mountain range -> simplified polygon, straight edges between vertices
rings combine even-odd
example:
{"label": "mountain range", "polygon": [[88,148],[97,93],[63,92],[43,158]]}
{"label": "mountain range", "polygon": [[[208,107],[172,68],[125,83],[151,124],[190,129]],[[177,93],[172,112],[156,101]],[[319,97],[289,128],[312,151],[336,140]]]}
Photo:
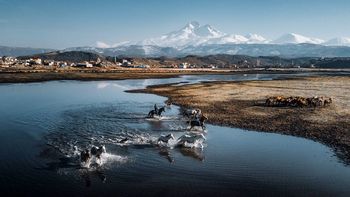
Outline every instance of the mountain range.
{"label": "mountain range", "polygon": [[0,46],[0,57],[5,56],[18,56],[29,55],[36,54],[45,53],[55,50],[53,49],[47,49],[39,48],[21,47],[14,47],[4,46]]}
{"label": "mountain range", "polygon": [[111,45],[102,42],[98,42],[97,46],[100,48],[111,48],[123,45],[123,46],[130,45],[150,45],[164,47],[171,47],[179,49],[182,49],[189,46],[195,46],[213,44],[300,44],[304,43],[313,44],[319,44],[327,46],[350,46],[350,38],[344,37],[334,38],[330,40],[326,41],[322,39],[318,38],[309,37],[295,33],[288,33],[283,35],[278,38],[273,40],[269,40],[260,35],[256,34],[249,34],[245,35],[231,34],[224,33],[218,30],[214,27],[208,24],[204,25],[200,25],[199,23],[194,21],[189,23],[182,28],[178,30],[163,35],[159,37],[151,38],[136,42],[132,41],[119,43]]}
{"label": "mountain range", "polygon": [[[97,42],[97,46],[77,47],[68,48],[60,51],[80,51],[91,52],[106,56],[148,57],[158,57],[162,56],[175,57],[181,57],[189,55],[205,55],[222,54],[239,55],[262,56],[300,57],[350,57],[350,38],[345,37],[335,38],[325,41],[318,38],[309,37],[294,33],[290,33],[283,35],[276,39],[271,40],[267,39],[260,35],[256,34],[251,34],[243,35],[223,33],[210,25],[201,25],[197,22],[190,22],[182,28],[160,36],[139,41],[129,41],[113,44],[108,44],[101,42]],[[0,56],[8,55],[12,56],[29,55],[53,51],[52,49],[10,48],[12,47],[0,47]]]}

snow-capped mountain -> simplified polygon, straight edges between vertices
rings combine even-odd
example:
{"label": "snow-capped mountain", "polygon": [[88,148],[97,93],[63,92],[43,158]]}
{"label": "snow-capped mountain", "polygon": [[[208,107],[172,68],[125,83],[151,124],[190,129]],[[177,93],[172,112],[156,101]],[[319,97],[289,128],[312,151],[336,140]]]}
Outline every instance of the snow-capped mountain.
{"label": "snow-capped mountain", "polygon": [[139,45],[152,45],[164,47],[172,47],[180,49],[190,46],[196,46],[210,44],[240,44],[244,43],[248,44],[259,43],[266,43],[266,39],[260,35],[254,34],[248,34],[247,36],[228,34],[222,32],[210,25],[201,25],[197,22],[191,22],[179,30],[171,32],[162,36],[148,39],[134,43],[132,44]]}
{"label": "snow-capped mountain", "polygon": [[225,34],[208,25],[201,26],[198,22],[191,22],[186,25],[186,26],[179,30],[178,31],[174,31],[159,37],[147,39],[139,42],[136,44],[141,45],[153,45],[165,47],[170,47],[181,48],[185,46],[202,44],[206,42],[211,39],[221,37],[225,35]]}
{"label": "snow-capped mountain", "polygon": [[283,35],[277,39],[271,42],[274,44],[299,44],[303,43],[316,44],[321,44],[325,41],[324,40],[316,38],[307,37],[299,34],[293,33],[288,33]]}
{"label": "snow-capped mountain", "polygon": [[248,40],[248,43],[268,43],[269,41],[267,39],[260,35],[256,34],[250,34],[252,33],[248,34],[245,36]]}
{"label": "snow-capped mountain", "polygon": [[345,37],[332,39],[326,42],[321,39],[309,37],[294,33],[285,34],[277,39],[271,41],[258,34],[249,34],[245,35],[231,34],[224,33],[210,25],[201,25],[197,22],[190,22],[182,28],[164,35],[140,41],[129,41],[116,44],[108,44],[101,42],[97,42],[97,47],[81,47],[66,49],[66,51],[71,51],[75,50],[93,52],[110,56],[130,56],[153,57],[165,56],[172,57],[191,55],[231,54],[236,54],[258,56],[308,57],[345,57],[350,56],[350,38]]}
{"label": "snow-capped mountain", "polygon": [[[96,53],[106,56],[151,57],[158,57],[162,56],[175,57],[190,55],[203,55],[226,54],[231,54],[257,56],[271,56],[294,57],[350,57],[350,37],[345,37],[335,38],[325,42],[321,39],[309,37],[294,33],[286,34],[275,40],[269,40],[258,34],[249,34],[245,35],[231,34],[224,33],[210,25],[201,25],[197,22],[190,22],[182,28],[164,35],[140,41],[127,41],[114,44],[109,44],[100,41],[96,42],[96,47],[86,46],[88,47],[74,47],[65,49],[62,51],[83,51]],[[36,50],[7,47],[0,47],[0,55],[27,55]]]}
{"label": "snow-capped mountain", "polygon": [[338,38],[334,38],[327,41],[323,43],[323,45],[332,46],[350,46],[350,38],[346,37],[336,37]]}
{"label": "snow-capped mountain", "polygon": [[312,44],[331,45],[350,46],[350,38],[343,37],[330,40],[326,42],[323,40],[318,38],[310,37],[294,33],[287,33],[276,39],[271,41],[258,34],[248,34],[244,36],[236,34],[228,34],[222,32],[210,25],[201,25],[197,22],[194,21],[189,23],[180,29],[161,36],[147,39],[140,41],[129,41],[111,45],[101,42],[97,42],[96,46],[99,48],[114,48],[122,46],[140,45],[143,46],[172,47],[180,50],[190,46],[197,46],[219,44],[289,44]]}

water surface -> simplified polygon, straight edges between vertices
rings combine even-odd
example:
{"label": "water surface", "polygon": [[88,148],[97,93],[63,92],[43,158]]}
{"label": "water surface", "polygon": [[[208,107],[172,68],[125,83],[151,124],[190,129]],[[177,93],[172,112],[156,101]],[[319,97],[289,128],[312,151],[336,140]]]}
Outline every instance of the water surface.
{"label": "water surface", "polygon": [[[319,143],[295,137],[208,125],[204,149],[159,148],[147,142],[157,139],[162,134],[173,133],[177,138],[186,132],[187,123],[179,113],[179,108],[175,106],[167,108],[163,120],[149,120],[144,118],[156,102],[160,107],[167,98],[154,95],[125,93],[125,90],[143,88],[148,85],[181,82],[183,84],[214,80],[269,80],[282,77],[291,77],[289,75],[251,74],[249,75],[222,75],[184,76],[179,78],[89,82],[71,81],[57,81],[38,83],[0,85],[0,124],[0,155],[2,159],[0,165],[0,182],[3,194],[40,195],[122,195],[127,196],[144,195],[167,196],[190,196],[194,195],[215,196],[251,195],[288,196],[350,196],[350,168],[342,163],[334,154],[331,149]],[[87,169],[82,168],[74,155],[74,145],[81,149],[94,145],[106,145],[107,151],[101,166]],[[117,142],[125,137],[132,139],[129,144],[123,146]]]}

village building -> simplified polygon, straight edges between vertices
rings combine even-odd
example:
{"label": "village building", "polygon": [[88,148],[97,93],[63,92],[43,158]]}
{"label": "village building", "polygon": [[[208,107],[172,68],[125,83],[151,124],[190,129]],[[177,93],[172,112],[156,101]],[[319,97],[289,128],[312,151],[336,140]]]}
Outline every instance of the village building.
{"label": "village building", "polygon": [[92,68],[93,66],[94,65],[86,61],[85,62],[79,63],[76,64],[76,67],[79,67]]}
{"label": "village building", "polygon": [[30,65],[41,65],[43,63],[42,59],[38,58],[33,58],[29,59],[29,61]]}
{"label": "village building", "polygon": [[125,67],[133,67],[131,62],[125,59],[123,59],[122,62],[122,66]]}
{"label": "village building", "polygon": [[137,68],[142,68],[147,69],[151,67],[148,65],[138,65],[134,67]]}
{"label": "village building", "polygon": [[65,62],[61,62],[57,65],[62,68],[63,68],[68,66],[69,65]]}
{"label": "village building", "polygon": [[43,60],[42,64],[43,62],[43,65],[48,66],[54,66],[55,62],[52,60]]}
{"label": "village building", "polygon": [[183,69],[189,68],[190,65],[186,62],[182,63],[178,66],[178,68]]}
{"label": "village building", "polygon": [[0,59],[2,60],[2,64],[8,65],[12,65],[16,63],[18,60],[16,58],[8,56],[4,56]]}

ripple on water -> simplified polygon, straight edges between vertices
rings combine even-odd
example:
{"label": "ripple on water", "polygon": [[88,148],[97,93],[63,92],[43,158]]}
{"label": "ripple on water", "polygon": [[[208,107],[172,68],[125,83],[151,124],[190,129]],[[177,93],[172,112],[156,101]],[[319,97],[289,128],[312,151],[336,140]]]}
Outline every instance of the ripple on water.
{"label": "ripple on water", "polygon": [[[103,166],[108,167],[107,163],[119,162],[130,156],[117,155],[125,145],[135,149],[139,149],[150,148],[155,149],[158,155],[151,160],[142,161],[143,165],[149,167],[156,165],[160,161],[165,161],[172,162],[173,158],[169,154],[168,149],[174,148],[176,144],[174,140],[170,141],[169,145],[163,146],[161,151],[154,147],[156,147],[158,137],[162,134],[167,134],[171,132],[178,138],[183,134],[187,126],[182,119],[176,115],[164,116],[159,118],[149,119],[145,118],[145,113],[139,113],[139,106],[134,109],[127,105],[109,105],[105,106],[93,106],[85,107],[80,109],[68,110],[62,113],[62,120],[56,123],[54,127],[48,127],[49,133],[45,137],[47,145],[55,149],[66,157],[79,157],[78,153],[75,150],[81,151],[92,146],[106,145],[109,155],[100,161],[112,161],[110,162],[102,162]],[[193,144],[186,144],[190,147],[203,147],[202,143],[200,144],[197,143]],[[183,151],[184,155],[191,156],[190,148],[187,152]],[[193,158],[202,159],[202,157],[192,153]],[[137,158],[137,154],[131,155]],[[144,108],[149,109],[149,107],[143,106]],[[144,154],[142,157],[148,158]]]}

